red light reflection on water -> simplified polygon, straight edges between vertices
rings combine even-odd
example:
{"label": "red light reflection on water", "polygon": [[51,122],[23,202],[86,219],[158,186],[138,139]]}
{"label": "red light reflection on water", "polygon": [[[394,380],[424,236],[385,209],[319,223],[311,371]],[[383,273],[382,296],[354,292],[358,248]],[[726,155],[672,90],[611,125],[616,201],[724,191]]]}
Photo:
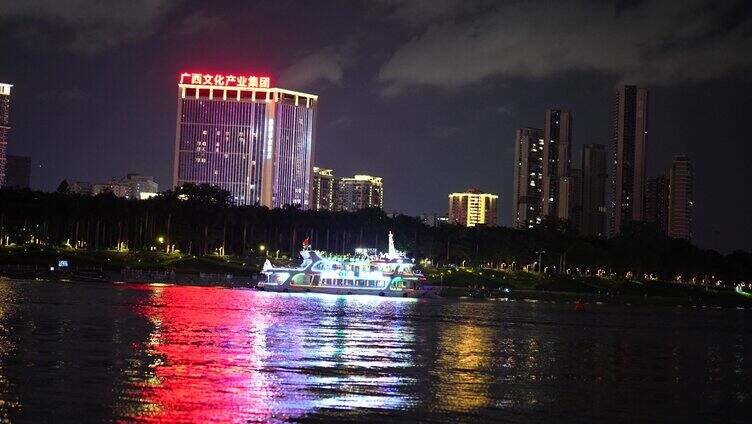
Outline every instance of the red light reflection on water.
{"label": "red light reflection on water", "polygon": [[242,422],[289,418],[290,409],[278,416],[274,410],[274,399],[279,396],[280,384],[273,376],[263,371],[264,361],[268,354],[265,343],[266,331],[273,318],[258,312],[264,310],[264,305],[270,298],[256,297],[250,303],[248,291],[195,287],[157,287],[141,286],[153,292],[149,303],[138,310],[151,320],[155,327],[145,348],[149,353],[151,373],[138,394],[141,410],[131,418],[146,422]]}

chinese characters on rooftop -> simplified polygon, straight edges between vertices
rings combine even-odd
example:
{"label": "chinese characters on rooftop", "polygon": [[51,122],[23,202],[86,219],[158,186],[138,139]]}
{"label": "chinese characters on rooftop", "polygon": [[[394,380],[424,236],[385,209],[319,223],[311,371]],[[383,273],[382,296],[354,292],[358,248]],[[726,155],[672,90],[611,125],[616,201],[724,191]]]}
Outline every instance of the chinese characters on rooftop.
{"label": "chinese characters on rooftop", "polygon": [[270,88],[270,78],[268,77],[227,75],[219,74],[183,73],[182,73],[180,76],[180,84],[205,85],[210,86],[233,87],[264,88]]}

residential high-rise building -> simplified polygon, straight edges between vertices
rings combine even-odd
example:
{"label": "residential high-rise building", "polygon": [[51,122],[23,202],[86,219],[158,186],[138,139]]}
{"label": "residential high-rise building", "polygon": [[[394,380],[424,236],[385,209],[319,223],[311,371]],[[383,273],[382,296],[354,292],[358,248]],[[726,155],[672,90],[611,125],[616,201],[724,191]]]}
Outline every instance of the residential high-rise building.
{"label": "residential high-rise building", "polygon": [[585,144],[582,148],[581,156],[582,176],[582,209],[579,228],[581,235],[598,236],[606,236],[606,209],[607,161],[606,149],[604,145],[596,144]]}
{"label": "residential high-rise building", "polygon": [[338,204],[335,205],[335,209],[338,210],[350,212],[374,207],[383,209],[383,185],[382,178],[368,175],[355,175],[354,177],[341,179],[339,186]]}
{"label": "residential high-rise building", "polygon": [[4,187],[11,188],[30,188],[31,164],[31,158],[27,156],[23,156],[7,155],[6,159],[5,180]]}
{"label": "residential high-rise building", "polygon": [[316,210],[323,210],[334,211],[337,203],[340,182],[333,174],[333,169],[320,168],[313,166],[312,195],[311,209]]}
{"label": "residential high-rise building", "polygon": [[545,147],[543,151],[543,174],[542,217],[553,217],[564,220],[569,219],[568,201],[564,199],[560,190],[560,185],[570,176],[572,117],[569,111],[554,109],[548,109],[545,116],[544,135]]}
{"label": "residential high-rise building", "polygon": [[0,83],[0,187],[3,187],[5,183],[6,171],[6,156],[8,139],[11,127],[10,126],[9,111],[10,113],[10,94],[12,86],[11,84]]}
{"label": "residential high-rise building", "polygon": [[513,210],[514,228],[531,228],[541,223],[541,205],[543,189],[543,151],[545,146],[543,130],[532,128],[521,128],[516,131],[515,144],[514,182],[513,197]]}
{"label": "residential high-rise building", "polygon": [[618,233],[624,224],[630,221],[643,221],[645,188],[648,117],[648,89],[631,86],[623,86],[617,89],[614,111],[612,143],[613,155],[612,192],[612,200],[610,222],[610,231],[612,235]]}
{"label": "residential high-rise building", "polygon": [[494,194],[484,193],[474,188],[470,188],[465,192],[449,194],[449,200],[448,219],[449,223],[472,227],[479,225],[495,226],[497,223],[497,202],[498,196]]}
{"label": "residential high-rise building", "polygon": [[676,156],[673,162],[669,172],[668,237],[690,240],[692,233],[693,186],[693,169],[692,164],[689,158],[685,156]]}
{"label": "residential high-rise building", "polygon": [[654,224],[660,229],[662,233],[668,234],[669,190],[669,186],[668,177],[664,175],[652,177],[647,178],[645,201],[645,209],[644,216],[645,222]]}
{"label": "residential high-rise building", "polygon": [[559,212],[557,218],[561,220],[568,220],[570,227],[576,230],[579,229],[582,210],[582,169],[571,169],[568,176],[561,178],[559,182],[559,204],[558,208]]}
{"label": "residential high-rise building", "polygon": [[182,73],[179,82],[173,185],[179,186],[185,183],[209,184],[229,191],[237,205],[258,204],[273,208],[285,205],[296,205],[306,209],[310,208],[313,164],[312,160],[315,141],[315,121],[318,96],[274,87],[268,77],[238,75]]}

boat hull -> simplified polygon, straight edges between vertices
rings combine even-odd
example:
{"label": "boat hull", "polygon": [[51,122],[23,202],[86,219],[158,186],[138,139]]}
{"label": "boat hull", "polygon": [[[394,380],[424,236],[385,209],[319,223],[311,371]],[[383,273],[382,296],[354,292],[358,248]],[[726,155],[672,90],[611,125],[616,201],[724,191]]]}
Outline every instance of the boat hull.
{"label": "boat hull", "polygon": [[409,289],[398,290],[369,288],[328,287],[295,286],[293,285],[273,285],[259,284],[256,289],[273,292],[298,293],[314,293],[338,295],[365,295],[387,297],[422,298],[431,297],[435,297],[435,293],[429,290]]}

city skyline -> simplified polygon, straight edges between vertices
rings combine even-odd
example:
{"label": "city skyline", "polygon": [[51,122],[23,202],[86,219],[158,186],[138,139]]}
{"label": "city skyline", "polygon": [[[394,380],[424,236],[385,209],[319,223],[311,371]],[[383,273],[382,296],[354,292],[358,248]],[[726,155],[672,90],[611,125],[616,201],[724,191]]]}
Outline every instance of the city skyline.
{"label": "city skyline", "polygon": [[[285,6],[197,7],[151,18],[148,30],[126,39],[113,35],[86,43],[75,38],[81,29],[68,21],[55,30],[32,10],[0,11],[6,36],[0,44],[11,54],[0,66],[0,80],[14,84],[13,131],[8,153],[34,158],[33,187],[53,191],[61,180],[101,180],[131,171],[154,176],[164,186],[169,182],[174,138],[174,75],[193,65],[214,73],[242,69],[281,77],[291,88],[312,91],[327,99],[320,111],[316,159],[348,176],[367,170],[382,177],[390,189],[384,209],[413,215],[445,209],[445,194],[464,186],[480,186],[501,195],[500,225],[513,225],[507,204],[512,197],[513,150],[510,141],[518,127],[539,126],[542,109],[553,107],[571,111],[578,118],[572,136],[574,153],[584,144],[610,144],[611,108],[614,88],[623,83],[650,87],[651,114],[647,176],[665,168],[675,154],[687,154],[696,162],[694,240],[698,245],[727,251],[747,247],[752,230],[734,226],[750,213],[751,204],[728,210],[719,206],[748,170],[740,160],[749,149],[734,136],[743,129],[745,100],[752,86],[742,75],[748,65],[738,59],[723,62],[703,75],[692,66],[686,77],[647,71],[675,66],[670,54],[645,56],[634,46],[662,39],[648,32],[631,32],[619,46],[633,53],[633,63],[616,62],[589,50],[589,63],[562,52],[559,61],[544,61],[540,45],[521,45],[502,59],[489,59],[488,71],[478,74],[458,61],[444,61],[436,50],[419,48],[453,34],[464,34],[466,24],[486,22],[485,31],[514,30],[503,17],[516,6],[483,6],[455,21],[458,12],[437,7],[429,20],[422,20],[406,5],[398,3],[367,8],[352,4],[328,4],[314,8]],[[643,29],[639,15],[661,16],[668,29],[687,24],[670,11],[637,4],[606,20],[618,36],[623,16],[635,17],[631,24]],[[301,27],[315,21],[313,31],[272,40],[257,35],[275,31],[270,23],[278,15]],[[740,152],[723,168],[719,149],[710,149],[713,139],[727,140]],[[37,23],[43,41],[29,39],[15,32],[26,19]],[[396,24],[399,28],[378,42],[368,37],[367,33]],[[712,25],[710,18],[696,22],[701,29]],[[731,180],[726,193],[712,189]],[[251,19],[241,30],[230,23]],[[415,182],[406,188],[396,183],[401,179]],[[445,54],[459,53],[451,42]],[[609,12],[609,6],[593,6],[594,10]],[[701,113],[708,104],[714,104],[711,113]],[[331,21],[334,10],[343,20]],[[468,39],[469,47],[484,41]],[[713,46],[724,47],[724,41],[713,41]],[[572,168],[579,167],[575,153]],[[53,22],[60,13],[51,11]]]}

